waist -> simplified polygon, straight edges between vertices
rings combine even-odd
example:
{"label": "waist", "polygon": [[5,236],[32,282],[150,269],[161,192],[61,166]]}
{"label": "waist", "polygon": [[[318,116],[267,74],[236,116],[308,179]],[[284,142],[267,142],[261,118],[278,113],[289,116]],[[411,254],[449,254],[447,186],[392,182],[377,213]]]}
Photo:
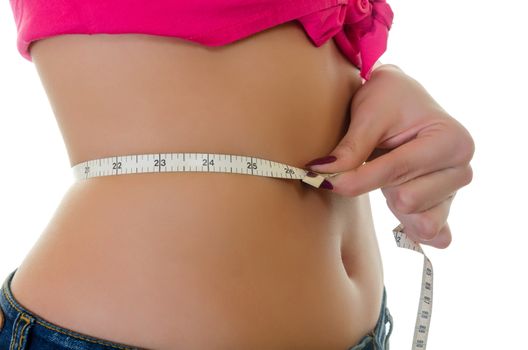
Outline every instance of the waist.
{"label": "waist", "polygon": [[[356,342],[376,324],[383,287],[380,260],[367,195],[349,198],[291,180],[229,173],[168,172],[96,177],[73,183],[39,241],[21,265],[12,282],[13,293],[21,303],[52,322],[103,338],[155,348],[201,348],[213,346],[216,341],[238,342],[240,348],[276,347],[280,344],[299,344],[299,338],[311,342],[305,346],[336,344],[337,349]],[[313,46],[299,27],[284,24],[238,43],[213,50],[149,36],[61,36],[40,40],[31,49],[67,146],[71,166],[92,159],[130,154],[193,152],[239,154],[267,159],[302,168],[307,161],[328,154],[346,133],[349,100],[361,82],[353,77],[356,71],[340,54],[332,41],[318,48]]]}
{"label": "waist", "polygon": [[344,58],[332,40],[319,47],[313,46],[302,29],[292,21],[229,45],[215,48],[204,47],[177,38],[127,34],[113,35],[60,35],[40,40],[32,46],[33,59],[48,96],[67,148],[71,166],[84,161],[124,154],[171,152],[204,152],[252,155],[294,165],[301,165],[332,150],[346,132],[350,100],[361,84],[357,69]]}
{"label": "waist", "polygon": [[[366,198],[342,199],[331,193],[324,194],[294,181],[236,174],[208,173],[147,173],[93,178],[71,187],[40,239],[21,265],[13,282],[13,292],[21,304],[52,322],[94,336],[149,348],[173,348],[177,345],[195,346],[204,335],[203,326],[209,324],[207,336],[210,345],[222,340],[243,345],[268,344],[272,347],[281,344],[296,344],[301,338],[313,344],[352,344],[369,331],[376,321],[382,289],[381,267],[373,230],[369,223]],[[341,259],[345,232],[347,232],[348,265]],[[275,331],[272,343],[265,343],[271,329]],[[191,343],[184,344],[182,333]],[[128,322],[119,322],[125,316]],[[284,325],[276,329],[277,322]]]}

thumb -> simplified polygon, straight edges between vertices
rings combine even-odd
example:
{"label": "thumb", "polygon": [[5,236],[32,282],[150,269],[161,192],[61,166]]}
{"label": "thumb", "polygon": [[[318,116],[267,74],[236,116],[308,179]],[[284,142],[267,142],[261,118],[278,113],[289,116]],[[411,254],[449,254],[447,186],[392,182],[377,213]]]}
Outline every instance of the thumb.
{"label": "thumb", "polygon": [[[355,169],[363,164],[369,157],[376,147],[379,140],[379,133],[380,123],[372,125],[372,121],[380,120],[365,108],[360,106],[352,112],[353,116],[346,134],[328,156],[315,159],[307,163],[304,167],[319,173],[334,173],[343,172]],[[333,160],[332,155],[336,159]]]}

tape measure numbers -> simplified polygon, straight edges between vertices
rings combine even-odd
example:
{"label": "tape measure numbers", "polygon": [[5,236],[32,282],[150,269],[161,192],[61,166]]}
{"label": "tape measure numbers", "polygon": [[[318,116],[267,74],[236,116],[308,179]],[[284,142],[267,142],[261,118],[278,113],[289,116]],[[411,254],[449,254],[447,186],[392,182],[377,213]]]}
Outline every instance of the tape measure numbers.
{"label": "tape measure numbers", "polygon": [[306,183],[318,188],[324,179],[339,174],[320,174],[314,178],[306,175],[308,171],[285,164],[254,157],[237,155],[204,153],[158,153],[156,154],[142,154],[110,157],[82,162],[72,167],[75,179],[79,180],[91,178],[91,177],[153,172],[222,172],[291,179],[299,179]]}
{"label": "tape measure numbers", "polygon": [[[300,180],[305,183],[318,188],[324,179],[338,175],[340,173],[327,174],[319,173],[314,177],[306,176],[309,171],[282,163],[256,157],[237,155],[210,153],[157,153],[155,154],[141,154],[117,156],[91,160],[77,164],[72,167],[75,180],[81,180],[101,176],[108,176],[138,173],[161,172],[221,172]],[[433,287],[433,273],[432,264],[421,248],[419,244],[409,239],[403,231],[404,227],[400,224],[393,231],[397,246],[419,252],[424,256],[420,300],[416,319],[412,350],[422,350],[426,348],[432,309]]]}
{"label": "tape measure numbers", "polygon": [[422,349],[426,349],[427,341],[432,310],[433,294],[433,271],[432,264],[428,257],[425,254],[419,244],[409,238],[403,231],[403,225],[399,224],[393,231],[397,246],[401,248],[406,248],[421,253],[424,257],[422,273],[422,277],[420,299],[418,307],[418,311],[415,324],[415,328],[413,340],[413,350]]}

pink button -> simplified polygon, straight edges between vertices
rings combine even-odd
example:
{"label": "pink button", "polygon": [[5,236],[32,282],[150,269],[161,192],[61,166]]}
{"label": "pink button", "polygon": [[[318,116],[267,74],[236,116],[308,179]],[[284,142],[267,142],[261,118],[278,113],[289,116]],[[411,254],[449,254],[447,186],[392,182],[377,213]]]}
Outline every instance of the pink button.
{"label": "pink button", "polygon": [[358,10],[362,13],[368,13],[369,11],[369,0],[356,0],[356,6]]}

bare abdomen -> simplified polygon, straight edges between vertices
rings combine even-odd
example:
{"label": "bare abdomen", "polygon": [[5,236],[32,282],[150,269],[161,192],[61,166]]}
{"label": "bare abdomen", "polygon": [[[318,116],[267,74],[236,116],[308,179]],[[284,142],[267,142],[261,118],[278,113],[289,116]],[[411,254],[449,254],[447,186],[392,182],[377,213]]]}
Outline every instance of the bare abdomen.
{"label": "bare abdomen", "polygon": [[[291,180],[225,173],[150,173],[93,178],[72,185],[44,232],[19,268],[11,286],[19,303],[53,323],[97,337],[152,349],[188,349],[219,348],[283,349],[300,348],[342,349],[353,344],[373,327],[378,315],[382,289],[381,267],[367,197],[347,198]],[[250,155],[301,167],[309,160],[329,153],[347,130],[348,101],[360,83],[357,72],[338,52],[332,41],[316,49],[298,26],[289,23],[222,48],[208,49],[173,38],[133,35],[59,36],[43,40],[32,46],[33,58],[51,102],[67,146],[71,165],[90,159],[129,154],[167,152],[200,152]],[[340,253],[346,250],[348,266],[344,266]]]}

